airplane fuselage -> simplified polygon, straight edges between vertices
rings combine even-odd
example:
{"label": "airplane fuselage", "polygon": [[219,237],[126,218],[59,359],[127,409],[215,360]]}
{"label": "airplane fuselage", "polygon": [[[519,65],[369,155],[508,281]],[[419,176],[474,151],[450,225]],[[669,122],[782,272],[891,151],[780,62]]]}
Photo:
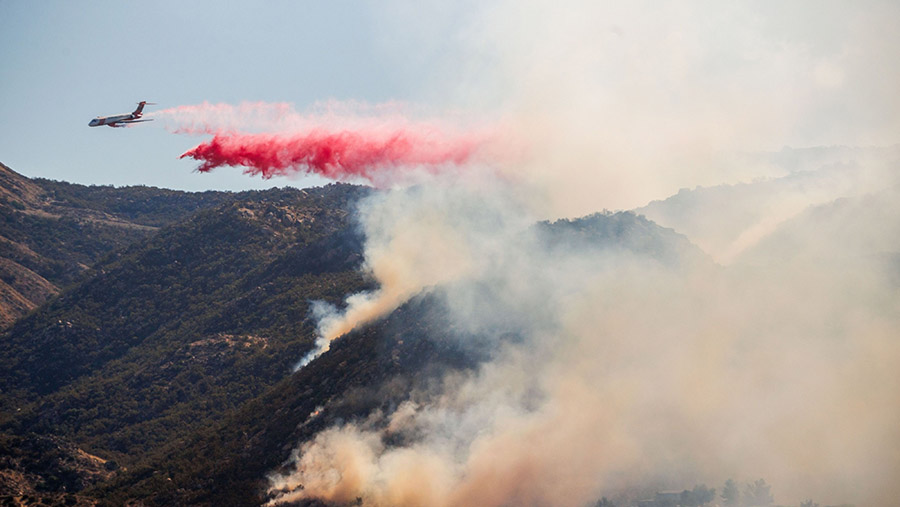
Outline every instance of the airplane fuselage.
{"label": "airplane fuselage", "polygon": [[105,117],[97,117],[90,121],[89,126],[93,127],[106,125],[111,126],[118,126],[115,124],[128,120],[132,120],[137,119],[131,114],[124,114],[122,115],[117,115]]}

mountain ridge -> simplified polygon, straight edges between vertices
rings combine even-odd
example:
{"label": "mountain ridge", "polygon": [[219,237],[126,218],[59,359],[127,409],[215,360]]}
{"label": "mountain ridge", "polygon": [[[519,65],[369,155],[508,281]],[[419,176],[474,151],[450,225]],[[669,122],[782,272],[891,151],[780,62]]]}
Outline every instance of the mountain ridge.
{"label": "mountain ridge", "polygon": [[[11,473],[27,469],[47,500],[67,488],[81,501],[117,505],[132,501],[148,504],[242,505],[262,501],[265,475],[289,457],[292,447],[326,425],[397,406],[421,385],[442,378],[445,371],[473,369],[485,358],[483,350],[464,346],[445,316],[444,303],[430,287],[386,316],[338,338],[329,351],[294,375],[291,367],[311,349],[317,333],[310,312],[311,300],[324,301],[341,309],[348,295],[376,289],[374,281],[362,270],[365,240],[354,218],[357,203],[374,190],[344,183],[312,189],[277,189],[237,194],[165,225],[156,225],[170,213],[128,219],[148,229],[144,236],[108,251],[51,299],[0,334],[7,351],[0,358],[0,429],[11,442],[56,442],[63,463],[75,463],[82,452],[117,465],[104,479],[87,469],[40,463],[39,456],[10,453]],[[629,211],[534,224],[546,248],[574,245],[600,255],[622,250],[663,265],[712,263],[684,237]],[[109,188],[63,187],[72,202],[97,202],[98,213],[108,213],[110,196],[91,197],[91,192],[109,193]]]}
{"label": "mountain ridge", "polygon": [[191,193],[146,187],[95,187],[48,180],[27,178],[0,163],[0,330],[45,302],[83,274],[88,267],[110,252],[147,236],[161,227],[179,220],[196,211],[231,198],[231,194],[223,192]]}

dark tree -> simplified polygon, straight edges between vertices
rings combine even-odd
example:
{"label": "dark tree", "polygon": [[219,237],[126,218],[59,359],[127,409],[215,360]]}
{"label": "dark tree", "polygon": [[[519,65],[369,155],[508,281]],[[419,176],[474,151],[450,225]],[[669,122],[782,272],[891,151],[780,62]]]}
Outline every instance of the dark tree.
{"label": "dark tree", "polygon": [[762,478],[747,486],[744,495],[745,505],[754,507],[759,506],[767,506],[772,504],[774,500],[770,490],[770,486]]}
{"label": "dark tree", "polygon": [[684,507],[699,507],[707,504],[711,502],[715,499],[715,488],[708,488],[704,485],[697,485],[691,490],[684,490],[681,494],[681,505]]}
{"label": "dark tree", "polygon": [[725,484],[721,495],[724,506],[736,506],[740,505],[740,493],[736,483],[732,479],[728,479]]}

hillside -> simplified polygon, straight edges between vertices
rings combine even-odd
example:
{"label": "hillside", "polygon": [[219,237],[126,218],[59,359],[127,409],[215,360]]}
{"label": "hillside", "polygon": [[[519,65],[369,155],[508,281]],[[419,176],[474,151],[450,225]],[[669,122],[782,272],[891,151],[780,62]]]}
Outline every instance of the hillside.
{"label": "hillside", "polygon": [[40,179],[28,179],[0,163],[0,329],[6,327],[79,278],[83,272],[105,255],[154,233],[158,228],[184,219],[196,211],[232,199],[232,194],[221,192],[190,193],[146,187],[126,187],[122,188],[87,186]]}
{"label": "hillside", "polygon": [[[477,346],[481,339],[470,330],[457,328],[449,318],[446,303],[439,291],[426,291],[383,319],[343,336],[333,344],[331,350],[247,403],[210,430],[205,429],[163,448],[109,485],[102,485],[89,492],[110,506],[137,500],[153,505],[189,504],[194,505],[252,505],[264,502],[265,476],[287,460],[295,443],[305,441],[324,428],[349,420],[363,420],[379,410],[389,411],[454,370],[468,370],[476,367],[493,353]],[[695,262],[706,257],[683,237],[627,212],[611,215],[598,214],[580,219],[537,224],[538,235],[546,245],[579,244],[600,251],[623,249],[655,262]],[[511,327],[505,339],[517,341],[515,330]]]}
{"label": "hillside", "polygon": [[294,375],[289,376],[211,429],[195,433],[162,450],[116,481],[88,493],[100,499],[102,505],[118,505],[128,500],[139,499],[152,505],[190,504],[195,505],[254,505],[260,503],[267,473],[281,465],[288,457],[294,443],[310,438],[317,432],[343,420],[364,418],[373,411],[395,407],[410,396],[410,392],[434,380],[450,369],[474,367],[477,359],[459,348],[442,315],[440,301],[425,295],[415,299],[387,318],[371,326],[350,333],[335,342],[331,350]]}
{"label": "hillside", "polygon": [[[361,245],[349,218],[351,205],[368,190],[347,185],[333,185],[321,189],[254,191],[162,230],[105,258],[85,273],[83,280],[14,325],[0,337],[7,349],[0,359],[0,404],[6,417],[4,430],[32,442],[35,434],[51,435],[129,467],[144,455],[193,430],[210,425],[222,415],[284,377],[312,343],[313,329],[307,318],[310,298],[338,302],[343,295],[367,286],[358,273]],[[44,485],[51,490],[72,482],[50,480]]]}
{"label": "hillside", "polygon": [[736,261],[743,265],[765,266],[780,262],[799,264],[816,262],[842,264],[846,266],[876,257],[880,262],[875,265],[882,267],[884,262],[896,264],[900,254],[900,205],[895,198],[898,188],[888,189],[860,196],[838,199],[831,202],[811,207],[794,217],[781,223],[770,234],[740,256]]}
{"label": "hillside", "polygon": [[[126,420],[146,422],[148,415],[190,399],[209,387],[199,380],[212,372],[225,372],[232,381],[250,387],[255,376],[281,378],[311,339],[309,325],[304,323],[308,296],[333,300],[360,285],[354,270],[360,256],[348,247],[346,257],[333,259],[329,265],[312,274],[288,261],[295,256],[310,260],[309,251],[324,257],[333,253],[328,242],[350,242],[347,207],[361,189],[335,185],[314,193],[299,190],[269,191],[202,212],[185,222],[161,231],[150,239],[112,255],[94,267],[83,282],[66,291],[37,312],[19,321],[0,338],[7,344],[0,381],[4,408],[17,407],[43,396],[39,408],[23,408],[27,427],[72,428],[78,436],[104,437],[113,442],[117,440],[106,420],[91,416],[98,403],[109,403],[102,411],[119,424]],[[233,363],[246,352],[251,363],[246,373]],[[152,390],[164,386],[165,393],[137,395],[134,388]],[[208,379],[224,390],[223,379]],[[172,388],[184,381],[185,392]],[[267,367],[251,364],[264,358]],[[327,293],[332,286],[339,287],[336,294]]]}
{"label": "hillside", "polygon": [[[49,501],[65,491],[89,490],[95,499],[115,504],[126,497],[139,497],[158,504],[198,502],[216,505],[258,500],[265,473],[282,463],[293,444],[333,421],[363,417],[379,407],[398,404],[419,384],[448,369],[471,368],[481,360],[481,351],[458,348],[460,331],[447,324],[442,298],[424,293],[388,317],[337,341],[329,352],[293,376],[290,369],[311,346],[315,336],[309,303],[317,299],[339,305],[346,295],[373,287],[361,270],[363,240],[351,216],[356,202],[371,191],[361,186],[331,185],[318,189],[247,192],[160,229],[143,229],[148,235],[106,256],[81,274],[81,280],[0,335],[6,349],[0,360],[0,406],[4,407],[5,475],[19,487]],[[668,264],[709,262],[686,238],[629,212],[538,224],[535,229],[546,245],[628,250]],[[170,205],[137,212],[113,199],[114,190],[73,187],[55,183],[73,202],[95,196],[90,213],[129,213],[130,223],[154,228],[179,215]],[[99,474],[78,456],[92,456],[113,464]],[[43,449],[51,441],[57,461],[17,449]],[[316,407],[327,407],[323,417],[304,423]],[[203,484],[216,484],[214,495]]]}
{"label": "hillside", "polygon": [[786,149],[777,153],[756,156],[756,164],[772,167],[777,176],[739,183],[684,189],[666,199],[652,202],[634,211],[665,227],[670,227],[685,235],[719,262],[730,263],[776,229],[781,223],[799,215],[811,206],[824,205],[838,198],[855,197],[878,191],[897,182],[896,167],[900,159],[900,148],[895,146],[884,148],[821,147],[797,150]]}
{"label": "hillside", "polygon": [[607,213],[594,214],[577,219],[563,219],[552,222],[539,222],[536,227],[543,243],[548,248],[561,254],[573,249],[606,250],[627,252],[655,260],[671,267],[708,265],[710,261],[709,257],[683,235],[672,229],[660,226],[643,216],[630,212]]}

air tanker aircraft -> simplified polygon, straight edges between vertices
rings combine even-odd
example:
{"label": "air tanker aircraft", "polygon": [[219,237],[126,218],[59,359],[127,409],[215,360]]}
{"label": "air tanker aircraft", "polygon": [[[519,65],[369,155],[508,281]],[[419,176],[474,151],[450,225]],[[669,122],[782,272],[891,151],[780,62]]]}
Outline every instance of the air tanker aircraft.
{"label": "air tanker aircraft", "polygon": [[105,125],[111,127],[126,127],[131,124],[140,122],[151,121],[153,119],[141,119],[144,106],[150,104],[155,104],[150,102],[142,101],[138,103],[138,106],[133,113],[103,117],[97,117],[90,121],[89,126],[92,127],[101,126]]}

